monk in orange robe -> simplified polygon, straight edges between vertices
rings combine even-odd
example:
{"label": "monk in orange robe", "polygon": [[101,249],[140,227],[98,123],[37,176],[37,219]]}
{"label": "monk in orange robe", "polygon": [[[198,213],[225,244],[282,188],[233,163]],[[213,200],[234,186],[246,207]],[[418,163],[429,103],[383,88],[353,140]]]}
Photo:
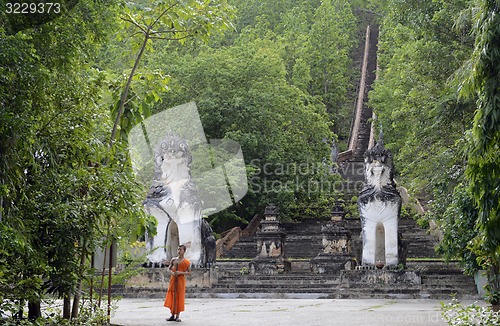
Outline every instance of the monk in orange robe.
{"label": "monk in orange robe", "polygon": [[172,259],[169,264],[168,271],[171,276],[170,279],[168,289],[164,303],[164,306],[170,309],[171,313],[171,317],[166,320],[169,321],[175,321],[180,322],[180,312],[184,311],[185,301],[186,279],[185,275],[191,275],[191,264],[189,260],[183,257],[187,247],[181,244],[178,248],[178,256],[173,258]]}

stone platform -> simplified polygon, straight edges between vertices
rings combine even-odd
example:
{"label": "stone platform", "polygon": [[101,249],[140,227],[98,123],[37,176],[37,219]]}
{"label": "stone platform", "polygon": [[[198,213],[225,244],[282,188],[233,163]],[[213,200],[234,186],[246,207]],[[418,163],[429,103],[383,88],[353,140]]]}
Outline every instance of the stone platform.
{"label": "stone platform", "polygon": [[[474,300],[479,298],[473,278],[462,274],[456,263],[448,264],[437,261],[429,261],[409,262],[407,270],[343,270],[332,273],[322,274],[312,273],[308,268],[309,262],[305,260],[292,261],[292,272],[283,274],[263,275],[250,275],[249,270],[249,260],[228,260],[218,262],[216,266],[209,270],[194,270],[192,277],[188,279],[187,297],[194,298],[273,298],[350,299],[450,299],[452,294],[458,298]],[[165,269],[148,269],[150,270],[130,280],[126,286],[115,286],[113,290],[114,294],[129,298],[164,298],[168,283]]]}

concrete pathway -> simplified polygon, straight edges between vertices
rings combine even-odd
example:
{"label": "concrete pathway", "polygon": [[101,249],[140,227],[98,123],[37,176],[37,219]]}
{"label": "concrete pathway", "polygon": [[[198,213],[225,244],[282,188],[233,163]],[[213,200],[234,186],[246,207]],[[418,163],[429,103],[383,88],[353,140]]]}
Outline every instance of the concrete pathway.
{"label": "concrete pathway", "polygon": [[448,325],[442,320],[439,300],[423,300],[396,299],[392,300],[370,299],[348,299],[344,300],[330,299],[194,299],[186,298],[186,311],[181,314],[182,323],[169,322],[165,320],[169,315],[169,310],[163,306],[163,299],[123,299],[117,302],[118,307],[111,319],[111,323],[116,325],[133,326],[180,325],[199,326],[243,326],[291,326],[300,325],[317,326],[423,326]]}

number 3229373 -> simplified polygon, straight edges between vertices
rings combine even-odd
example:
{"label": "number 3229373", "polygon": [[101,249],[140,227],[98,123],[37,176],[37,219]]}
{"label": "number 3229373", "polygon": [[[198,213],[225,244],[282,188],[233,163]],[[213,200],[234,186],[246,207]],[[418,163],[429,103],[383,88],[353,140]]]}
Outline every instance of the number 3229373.
{"label": "number 3229373", "polygon": [[37,13],[39,14],[50,13],[54,13],[58,14],[61,10],[61,6],[60,3],[49,3],[51,2],[43,3],[11,3],[6,3],[6,8],[5,12],[8,14],[33,14]]}

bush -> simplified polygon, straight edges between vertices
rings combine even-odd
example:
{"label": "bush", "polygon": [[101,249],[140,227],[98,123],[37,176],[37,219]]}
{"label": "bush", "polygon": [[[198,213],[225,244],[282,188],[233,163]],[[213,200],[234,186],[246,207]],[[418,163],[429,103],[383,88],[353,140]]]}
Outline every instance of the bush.
{"label": "bush", "polygon": [[471,304],[467,306],[460,304],[456,298],[453,298],[452,302],[446,304],[442,303],[442,311],[443,319],[450,325],[457,325],[470,326],[474,325],[487,326],[495,326],[500,324],[500,313],[492,311],[491,307],[482,307],[475,304]]}
{"label": "bush", "polygon": [[[80,307],[80,312],[78,317],[70,320],[62,318],[61,305],[62,301],[49,299],[43,301],[44,309],[43,316],[33,321],[28,320],[25,316],[21,319],[12,316],[2,315],[0,310],[0,325],[9,326],[102,326],[109,325],[107,317],[107,305],[105,304],[100,309],[96,304],[89,301],[84,301]],[[112,311],[116,310],[116,300],[114,300],[111,307]]]}

